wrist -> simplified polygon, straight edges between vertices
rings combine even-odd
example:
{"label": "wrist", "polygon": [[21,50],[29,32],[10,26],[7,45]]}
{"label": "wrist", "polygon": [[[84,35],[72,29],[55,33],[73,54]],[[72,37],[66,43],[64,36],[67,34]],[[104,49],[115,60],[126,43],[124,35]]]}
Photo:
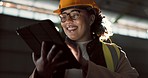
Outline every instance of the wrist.
{"label": "wrist", "polygon": [[45,73],[43,72],[36,71],[36,78],[52,78],[52,74],[50,74],[46,72]]}
{"label": "wrist", "polygon": [[41,76],[41,75],[37,70],[37,68],[34,73],[34,78],[45,78]]}

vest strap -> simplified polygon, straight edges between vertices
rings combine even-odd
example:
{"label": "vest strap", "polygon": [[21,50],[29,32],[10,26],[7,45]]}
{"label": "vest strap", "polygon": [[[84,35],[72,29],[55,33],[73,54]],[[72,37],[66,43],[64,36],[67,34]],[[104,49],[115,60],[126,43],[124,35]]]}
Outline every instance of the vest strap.
{"label": "vest strap", "polygon": [[107,66],[108,69],[112,71],[115,71],[116,68],[120,58],[120,51],[116,44],[112,43],[104,43],[103,41],[103,51],[105,59]]}
{"label": "vest strap", "polygon": [[114,65],[112,56],[110,51],[106,44],[103,43],[103,51],[105,59],[107,66],[108,69],[112,71],[114,71]]}

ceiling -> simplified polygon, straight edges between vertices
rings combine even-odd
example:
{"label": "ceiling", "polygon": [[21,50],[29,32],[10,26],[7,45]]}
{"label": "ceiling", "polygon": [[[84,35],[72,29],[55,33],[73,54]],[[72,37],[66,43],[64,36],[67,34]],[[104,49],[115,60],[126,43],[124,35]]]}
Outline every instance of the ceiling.
{"label": "ceiling", "polygon": [[146,19],[148,19],[148,0],[96,0],[101,9],[110,11],[118,13],[119,15],[117,18],[117,20],[127,15],[133,16],[136,17]]}
{"label": "ceiling", "polygon": [[[116,17],[115,16],[114,22],[118,22],[118,20],[125,17],[125,16],[129,16],[136,17],[138,18],[133,18],[132,20],[136,19],[135,20],[135,21],[143,19],[146,20],[148,20],[148,0],[95,0],[98,5],[101,9],[101,10],[106,11],[112,12],[111,13],[111,14],[113,13]],[[22,4],[29,5],[33,6],[40,7],[52,10],[56,10],[54,9],[58,8],[59,0],[1,0],[4,1],[9,1]],[[130,18],[132,17],[128,17]]]}
{"label": "ceiling", "polygon": [[[147,19],[148,19],[148,0],[95,0],[99,7],[103,10],[105,10],[117,13],[120,15],[116,18],[119,19],[127,15],[128,15],[140,18]],[[9,1],[19,3],[28,5],[31,4],[29,5],[34,5],[34,6],[38,4],[38,3],[42,4],[41,8],[42,7],[49,9],[53,9],[53,10],[57,8],[58,8],[58,6],[59,0],[1,0],[4,1]],[[47,4],[50,7],[46,7]],[[52,8],[53,7],[55,8]]]}
{"label": "ceiling", "polygon": [[[115,26],[121,26],[118,28],[123,28],[128,27],[125,29],[128,29],[132,27],[132,29],[140,31],[138,30],[141,30],[145,33],[147,37],[145,38],[148,38],[148,0],[95,0],[98,5],[102,11],[103,14],[113,23],[114,23]],[[3,1],[7,1],[16,3],[20,4],[27,5],[35,7],[43,8],[49,10],[54,10],[58,8],[59,0],[1,0]],[[121,25],[118,25],[119,24]]]}

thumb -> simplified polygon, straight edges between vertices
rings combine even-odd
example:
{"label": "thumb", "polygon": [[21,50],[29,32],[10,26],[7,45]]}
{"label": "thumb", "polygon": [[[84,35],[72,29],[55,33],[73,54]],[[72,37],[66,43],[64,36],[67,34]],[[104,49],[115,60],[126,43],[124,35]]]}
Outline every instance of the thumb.
{"label": "thumb", "polygon": [[32,58],[34,63],[36,63],[37,59],[38,59],[35,55],[33,51],[32,53]]}
{"label": "thumb", "polygon": [[72,46],[74,45],[68,44],[67,45],[68,47],[71,51],[76,52],[77,52],[77,47]]}

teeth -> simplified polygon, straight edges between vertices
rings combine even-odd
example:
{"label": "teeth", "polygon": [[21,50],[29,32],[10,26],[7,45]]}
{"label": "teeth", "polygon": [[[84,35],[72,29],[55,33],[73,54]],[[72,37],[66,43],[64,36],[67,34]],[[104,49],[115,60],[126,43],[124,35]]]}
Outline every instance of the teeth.
{"label": "teeth", "polygon": [[72,33],[73,32],[75,31],[68,31]]}
{"label": "teeth", "polygon": [[77,29],[77,27],[71,26],[70,25],[67,29],[72,32]]}
{"label": "teeth", "polygon": [[77,28],[75,27],[71,27],[73,28],[68,28],[68,30],[73,30]]}

